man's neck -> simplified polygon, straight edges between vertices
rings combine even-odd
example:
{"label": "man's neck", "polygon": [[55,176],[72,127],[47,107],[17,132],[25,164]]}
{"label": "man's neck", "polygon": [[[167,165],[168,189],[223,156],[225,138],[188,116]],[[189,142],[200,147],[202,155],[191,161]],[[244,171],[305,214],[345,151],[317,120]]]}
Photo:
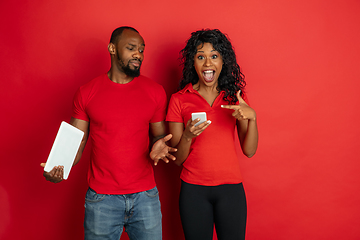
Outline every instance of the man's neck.
{"label": "man's neck", "polygon": [[121,84],[126,84],[130,82],[135,78],[127,75],[123,72],[118,71],[114,71],[112,67],[108,72],[107,74],[110,80],[116,83]]}

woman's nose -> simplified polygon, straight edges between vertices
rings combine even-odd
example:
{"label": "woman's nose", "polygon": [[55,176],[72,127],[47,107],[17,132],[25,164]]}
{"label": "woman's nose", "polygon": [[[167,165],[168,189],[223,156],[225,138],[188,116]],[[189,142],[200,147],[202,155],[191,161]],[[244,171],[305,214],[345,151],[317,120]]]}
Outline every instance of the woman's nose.
{"label": "woman's nose", "polygon": [[211,59],[209,58],[205,58],[204,66],[210,66],[211,64]]}

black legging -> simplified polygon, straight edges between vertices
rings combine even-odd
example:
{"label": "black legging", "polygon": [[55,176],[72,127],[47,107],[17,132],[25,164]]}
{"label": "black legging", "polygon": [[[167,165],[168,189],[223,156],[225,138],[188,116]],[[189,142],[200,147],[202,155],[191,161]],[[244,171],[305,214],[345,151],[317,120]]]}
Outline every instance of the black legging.
{"label": "black legging", "polygon": [[247,212],[246,199],[244,189],[242,183],[238,184],[228,184],[217,186],[205,186],[190,184],[182,181],[179,203],[181,219],[186,240],[213,240],[213,229],[215,225],[218,240],[238,240],[245,239],[245,235]]}

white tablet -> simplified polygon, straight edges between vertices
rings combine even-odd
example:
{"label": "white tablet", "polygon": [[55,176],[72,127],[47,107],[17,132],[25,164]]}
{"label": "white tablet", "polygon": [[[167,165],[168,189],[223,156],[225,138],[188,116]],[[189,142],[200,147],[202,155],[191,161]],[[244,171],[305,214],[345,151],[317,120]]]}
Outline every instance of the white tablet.
{"label": "white tablet", "polygon": [[64,174],[63,179],[67,179],[71,169],[82,140],[84,132],[73,126],[63,121],[61,124],[52,147],[45,166],[44,171],[49,172],[56,166],[62,165],[64,168]]}

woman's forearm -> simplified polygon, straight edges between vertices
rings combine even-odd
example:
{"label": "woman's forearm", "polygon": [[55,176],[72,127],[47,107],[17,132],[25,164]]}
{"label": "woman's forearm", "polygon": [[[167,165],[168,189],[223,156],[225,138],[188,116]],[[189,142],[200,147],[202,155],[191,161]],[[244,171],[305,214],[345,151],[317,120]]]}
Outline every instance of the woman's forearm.
{"label": "woman's forearm", "polygon": [[176,158],[175,163],[176,164],[179,166],[186,160],[189,154],[190,150],[190,148],[192,140],[191,138],[189,139],[182,136],[178,144],[175,148],[179,149],[173,154]]}
{"label": "woman's forearm", "polygon": [[[258,131],[256,119],[254,120],[248,120],[247,128],[245,134],[245,135],[241,141],[241,139],[240,137],[241,146],[243,153],[249,158],[253,156],[256,152],[258,144]],[[240,129],[237,131],[241,131],[241,129]],[[241,126],[244,126],[242,123]],[[241,134],[240,132],[239,135]]]}

